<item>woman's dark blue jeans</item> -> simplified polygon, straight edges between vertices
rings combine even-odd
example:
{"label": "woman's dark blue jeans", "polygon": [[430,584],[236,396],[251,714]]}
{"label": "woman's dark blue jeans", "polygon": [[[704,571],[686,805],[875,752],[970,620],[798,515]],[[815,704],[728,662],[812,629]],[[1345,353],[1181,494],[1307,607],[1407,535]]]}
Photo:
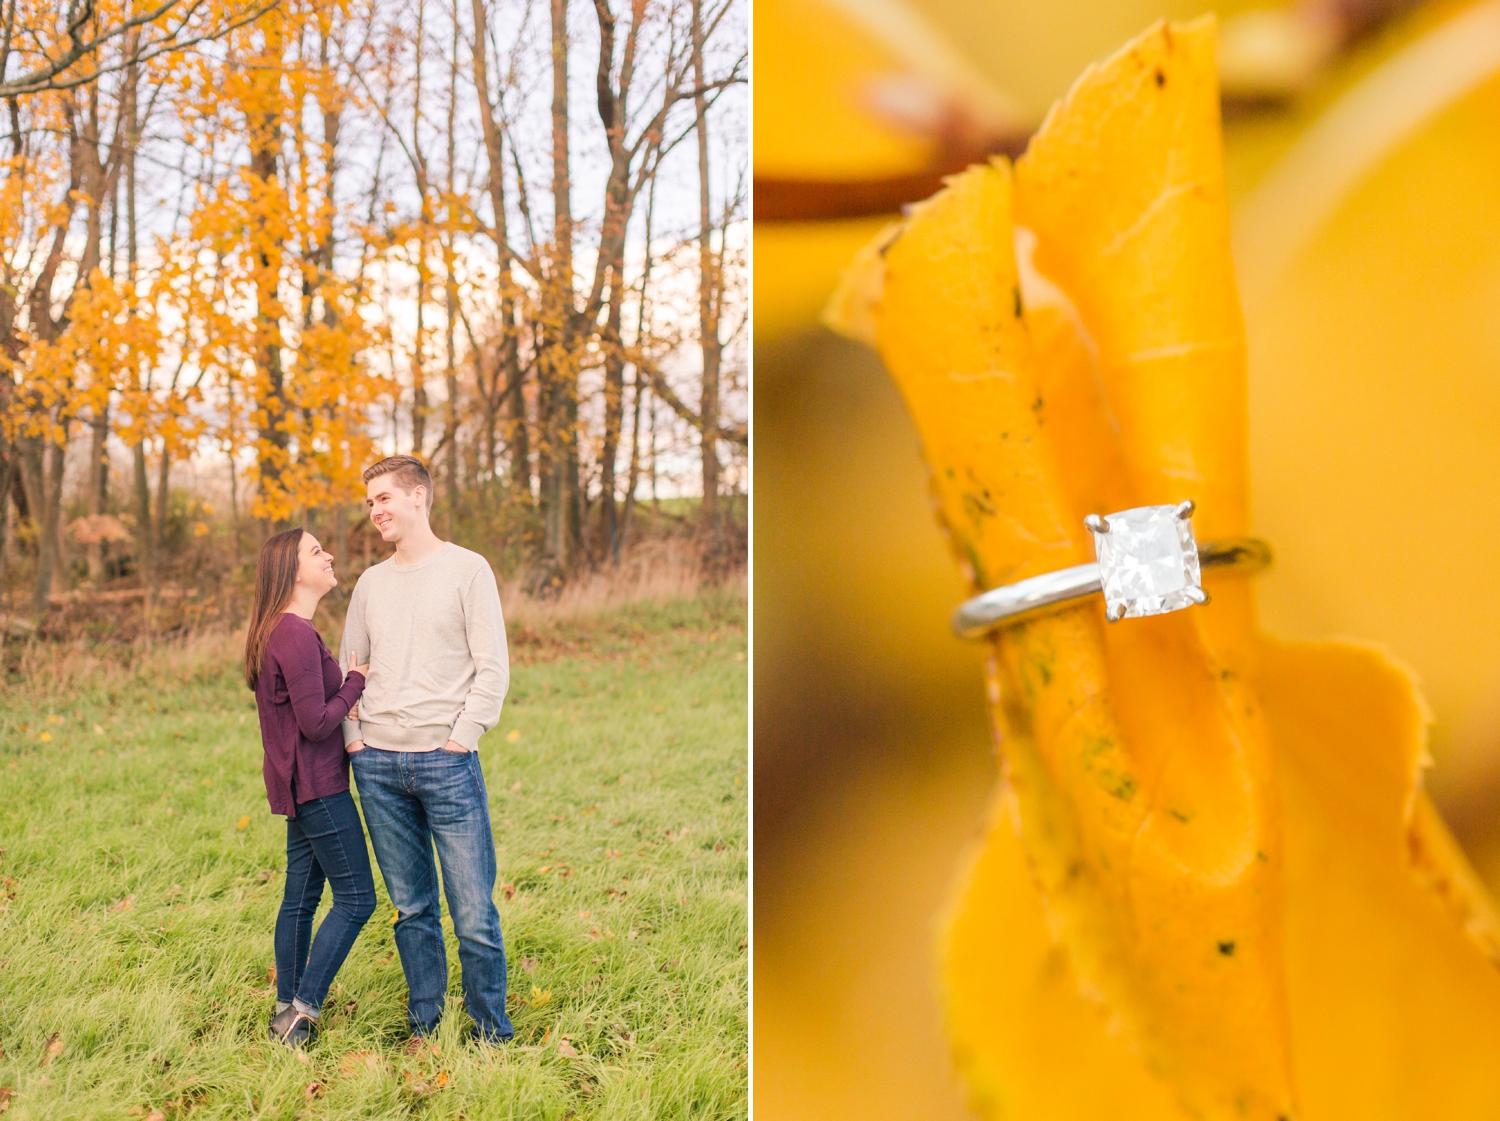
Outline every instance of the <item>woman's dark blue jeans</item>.
{"label": "woman's dark blue jeans", "polygon": [[[287,819],[287,869],[285,891],[275,930],[278,999],[287,1003],[296,998],[315,1009],[320,1008],[333,980],[361,929],[375,911],[376,899],[363,826],[351,794],[346,791],[298,804],[296,817]],[[333,905],[313,938],[313,919],[322,897],[325,881],[332,886]]]}

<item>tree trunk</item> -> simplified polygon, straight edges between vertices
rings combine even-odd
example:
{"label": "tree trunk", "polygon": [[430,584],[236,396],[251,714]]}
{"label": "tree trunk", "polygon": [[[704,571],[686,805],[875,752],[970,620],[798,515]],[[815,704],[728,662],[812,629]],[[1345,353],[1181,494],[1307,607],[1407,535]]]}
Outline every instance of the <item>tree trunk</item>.
{"label": "tree trunk", "polygon": [[[412,455],[420,459],[424,457],[428,400],[425,384],[424,348],[426,331],[425,308],[429,292],[428,257],[428,239],[431,217],[427,165],[421,147],[422,67],[426,5],[419,3],[416,7],[416,29],[414,45],[414,88],[411,141],[412,158],[419,203],[418,241],[416,266],[417,282],[415,314],[416,328],[412,362],[413,391],[412,410]],[[428,496],[428,512],[430,516],[435,494]]]}
{"label": "tree trunk", "polygon": [[645,255],[635,337],[637,357],[633,370],[631,453],[629,473],[620,533],[622,540],[628,535],[631,514],[634,507],[640,467],[640,449],[639,432],[643,391],[645,390],[640,363],[646,343],[647,312],[650,281],[653,261],[652,240],[656,179],[653,174],[647,202],[644,236]]}
{"label": "tree trunk", "polygon": [[[290,438],[285,426],[288,404],[281,342],[281,307],[278,294],[280,263],[267,247],[259,254],[256,281],[257,355],[262,381],[255,405],[266,417],[258,432],[258,463],[261,501],[280,507],[286,500],[280,480],[287,462]],[[279,74],[273,70],[255,76],[261,103],[266,106],[251,126],[249,172],[264,190],[271,191],[279,184],[280,104]],[[274,13],[265,22],[264,56],[278,59],[282,50],[283,30],[280,13]],[[278,529],[286,524],[285,519],[273,519]]]}
{"label": "tree trunk", "polygon": [[703,51],[702,0],[693,0],[691,25],[693,61],[697,92],[694,99],[700,188],[699,195],[699,264],[700,268],[699,305],[702,382],[699,413],[702,421],[701,444],[703,497],[702,516],[712,550],[717,554],[723,547],[722,522],[718,505],[719,473],[718,446],[719,387],[722,350],[717,316],[719,280],[719,269],[712,243],[714,224],[712,219],[709,168],[709,144]]}
{"label": "tree trunk", "polygon": [[608,311],[603,342],[604,350],[604,414],[605,425],[601,461],[601,500],[606,532],[608,555],[616,565],[620,558],[620,532],[617,520],[615,467],[622,422],[624,394],[623,389],[624,360],[621,326],[623,291],[623,253],[611,271]]}
{"label": "tree trunk", "polygon": [[[41,441],[36,437],[27,437],[17,442],[16,456],[19,464],[21,489],[25,497],[26,515],[31,524],[36,548],[37,567],[33,574],[33,616],[41,617],[36,605],[41,602],[45,611],[45,595],[50,583],[50,569],[45,584],[41,579],[43,565],[46,561],[45,535],[42,530],[42,514],[45,504],[44,456]],[[38,588],[44,589],[40,595],[36,594]]]}
{"label": "tree trunk", "polygon": [[153,530],[153,555],[158,558],[166,558],[166,531],[169,509],[170,489],[169,491],[171,458],[164,440],[158,470],[157,497],[155,519]]}
{"label": "tree trunk", "polygon": [[[0,607],[8,607],[7,582],[8,541],[10,524],[9,519],[13,489],[19,465],[15,449],[6,445],[4,435],[0,432]],[[0,646],[3,646],[5,635],[0,629]]]}
{"label": "tree trunk", "polygon": [[148,468],[145,444],[143,440],[132,447],[133,465],[134,501],[139,569],[143,588],[150,588],[154,579],[154,552],[152,546],[151,513]]}
{"label": "tree trunk", "polygon": [[448,230],[443,237],[445,314],[445,384],[446,394],[445,423],[447,504],[445,520],[448,538],[453,538],[456,511],[462,478],[462,466],[459,433],[459,385],[457,369],[456,334],[459,307],[455,252],[452,234],[456,185],[456,167],[457,68],[459,41],[459,29],[456,8],[449,54],[450,70],[449,100],[446,125],[447,189],[445,217]]}
{"label": "tree trunk", "polygon": [[[107,441],[109,416],[106,405],[97,410],[97,414],[91,421],[90,472],[88,486],[88,509],[91,516],[102,516],[107,509],[108,470]],[[87,560],[90,580],[97,586],[104,581],[104,542],[92,539],[87,545]]]}
{"label": "tree trunk", "polygon": [[59,527],[66,442],[65,423],[62,442],[50,441],[35,454],[40,478],[41,518],[39,527],[38,566],[33,593],[33,614],[39,623],[45,616],[49,607],[49,596],[54,590],[61,591],[64,578],[62,553]]}
{"label": "tree trunk", "polygon": [[573,532],[577,490],[577,439],[571,420],[578,405],[573,381],[573,186],[568,148],[567,25],[567,0],[549,0],[552,23],[552,204],[553,226],[552,269],[543,288],[543,315],[547,328],[547,341],[540,367],[541,391],[538,406],[542,445],[537,449],[547,562],[556,570],[566,570],[573,560],[570,547],[576,538]]}
{"label": "tree trunk", "polygon": [[544,543],[547,560],[555,572],[571,568],[581,534],[581,513],[578,502],[577,395],[573,350],[576,309],[574,304],[569,133],[567,0],[550,0],[553,87],[551,109],[552,139],[552,188],[555,228],[551,274],[543,287],[543,313],[549,334],[540,368],[542,380],[539,416],[542,438],[538,464],[544,512]]}
{"label": "tree trunk", "polygon": [[[280,306],[277,294],[279,267],[266,250],[259,257],[259,276],[257,280],[257,344],[265,391],[259,403],[267,419],[260,431],[258,460],[262,501],[269,495],[279,497],[280,481],[288,458],[289,436],[284,427],[288,407],[280,332]],[[266,113],[256,134],[250,161],[250,172],[268,187],[277,181],[278,167],[275,114]],[[277,527],[282,526],[283,520],[277,519]]]}
{"label": "tree trunk", "polygon": [[[509,243],[505,192],[503,134],[497,126],[489,93],[490,85],[487,61],[488,36],[484,0],[471,0],[474,31],[473,68],[489,171],[488,184],[493,214],[493,232],[499,260],[500,331],[500,366],[496,377],[506,388],[503,405],[507,420],[505,434],[510,466],[510,491],[514,501],[528,507],[532,504],[530,443],[519,358],[519,325],[516,320],[511,254]],[[493,434],[487,447],[493,449]]]}

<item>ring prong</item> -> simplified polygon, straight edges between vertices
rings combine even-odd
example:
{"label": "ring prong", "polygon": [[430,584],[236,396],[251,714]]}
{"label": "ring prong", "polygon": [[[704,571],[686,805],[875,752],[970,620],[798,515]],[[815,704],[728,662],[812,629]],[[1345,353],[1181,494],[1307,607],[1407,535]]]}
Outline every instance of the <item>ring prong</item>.
{"label": "ring prong", "polygon": [[1114,604],[1106,608],[1106,618],[1109,623],[1115,623],[1124,618],[1126,609],[1124,604]]}
{"label": "ring prong", "polygon": [[1096,514],[1089,514],[1084,520],[1085,526],[1092,532],[1101,534],[1105,534],[1109,532],[1109,527],[1107,521],[1103,518]]}
{"label": "ring prong", "polygon": [[1192,516],[1195,510],[1195,503],[1190,499],[1178,504],[1176,508],[1176,515],[1179,519],[1186,520]]}
{"label": "ring prong", "polygon": [[1195,603],[1199,605],[1207,605],[1211,600],[1210,595],[1201,587],[1190,587],[1185,590],[1185,595]]}

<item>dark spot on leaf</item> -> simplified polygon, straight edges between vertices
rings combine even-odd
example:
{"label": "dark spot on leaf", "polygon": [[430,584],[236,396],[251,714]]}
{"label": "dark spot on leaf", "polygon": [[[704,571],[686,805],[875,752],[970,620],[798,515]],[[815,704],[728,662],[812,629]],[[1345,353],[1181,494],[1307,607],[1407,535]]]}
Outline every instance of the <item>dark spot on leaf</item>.
{"label": "dark spot on leaf", "polygon": [[1218,952],[1225,957],[1233,956],[1236,946],[1235,941],[1219,941],[1217,945]]}
{"label": "dark spot on leaf", "polygon": [[1018,319],[1022,317],[1023,311],[1022,301],[1019,286],[1013,287],[1013,300],[1014,316]]}
{"label": "dark spot on leaf", "polygon": [[1155,83],[1159,89],[1166,84],[1166,78],[1164,73],[1160,68],[1156,68],[1154,75]]}
{"label": "dark spot on leaf", "polygon": [[1119,776],[1112,784],[1106,787],[1108,793],[1123,801],[1130,801],[1136,789],[1136,780],[1129,773]]}

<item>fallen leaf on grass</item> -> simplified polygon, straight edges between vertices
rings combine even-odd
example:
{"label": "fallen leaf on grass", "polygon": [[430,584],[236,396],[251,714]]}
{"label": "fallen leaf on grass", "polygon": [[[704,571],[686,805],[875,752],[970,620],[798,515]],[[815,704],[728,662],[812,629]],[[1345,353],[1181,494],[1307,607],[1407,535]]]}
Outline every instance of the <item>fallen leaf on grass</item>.
{"label": "fallen leaf on grass", "polygon": [[516,892],[515,886],[510,883],[501,884],[501,890],[505,898],[509,900],[513,898]]}
{"label": "fallen leaf on grass", "polygon": [[552,990],[542,990],[533,984],[530,998],[526,1001],[532,1009],[540,1008],[549,1003],[552,997]]}
{"label": "fallen leaf on grass", "polygon": [[[409,1091],[415,1096],[419,1098],[435,1092],[447,1084],[448,1078],[447,1072],[441,1072],[429,1082],[423,1081],[416,1081],[417,1075],[410,1071],[405,1071],[402,1076],[407,1080]],[[431,1049],[436,1053],[436,1048]]]}
{"label": "fallen leaf on grass", "polygon": [[165,1121],[165,1114],[158,1110],[152,1110],[144,1119],[144,1121]]}
{"label": "fallen leaf on grass", "polygon": [[522,784],[519,780],[512,784],[511,788],[510,788],[512,792],[519,792],[522,788]]}
{"label": "fallen leaf on grass", "polygon": [[105,730],[100,724],[93,725],[93,730],[95,734],[104,734]]}
{"label": "fallen leaf on grass", "polygon": [[48,1039],[46,1049],[39,1065],[46,1066],[59,1057],[63,1053],[64,1045],[59,1033],[53,1033]]}
{"label": "fallen leaf on grass", "polygon": [[106,909],[110,912],[119,912],[132,909],[134,896],[133,894],[125,897],[111,905]]}
{"label": "fallen leaf on grass", "polygon": [[427,1043],[419,1037],[413,1037],[403,1048],[404,1055],[415,1056],[420,1054],[427,1049]]}
{"label": "fallen leaf on grass", "polygon": [[250,823],[250,819],[249,815],[243,815],[238,820],[236,826],[237,830],[245,830]]}
{"label": "fallen leaf on grass", "polygon": [[515,743],[519,741],[521,737],[521,733],[519,729],[512,729],[505,737],[508,743]]}
{"label": "fallen leaf on grass", "polygon": [[577,1057],[579,1053],[565,1037],[560,1041],[556,1052],[563,1057]]}
{"label": "fallen leaf on grass", "polygon": [[15,1093],[14,1089],[8,1086],[0,1086],[0,1112],[7,1110]]}
{"label": "fallen leaf on grass", "polygon": [[304,1099],[310,1105],[314,1100],[323,1096],[326,1089],[325,1085],[321,1082],[317,1081],[310,1081],[306,1086],[304,1090]]}
{"label": "fallen leaf on grass", "polygon": [[521,960],[520,966],[523,971],[529,974],[535,971],[539,963],[539,959],[532,957],[528,957]]}
{"label": "fallen leaf on grass", "polygon": [[40,742],[46,743],[52,741],[53,737],[50,732],[43,731],[39,737]]}
{"label": "fallen leaf on grass", "polygon": [[612,849],[606,849],[605,854],[607,859],[615,860],[620,858],[621,854],[620,850]]}
{"label": "fallen leaf on grass", "polygon": [[360,1050],[348,1053],[340,1061],[338,1069],[340,1074],[346,1077],[352,1076],[363,1070],[378,1070],[380,1063],[379,1055],[369,1050]]}

